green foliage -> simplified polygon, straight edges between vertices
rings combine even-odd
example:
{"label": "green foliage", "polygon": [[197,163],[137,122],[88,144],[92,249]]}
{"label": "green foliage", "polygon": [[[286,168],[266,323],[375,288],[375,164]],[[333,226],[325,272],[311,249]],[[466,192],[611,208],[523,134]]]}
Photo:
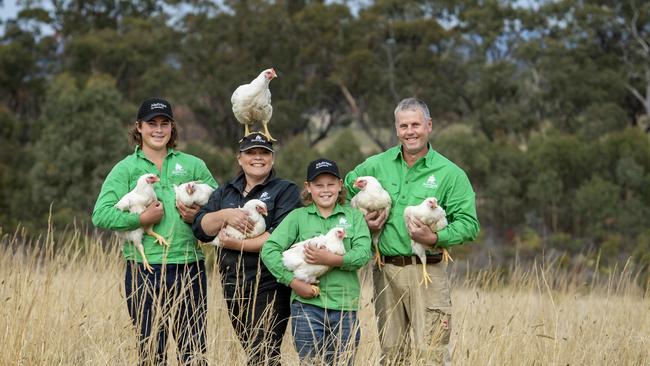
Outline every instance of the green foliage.
{"label": "green foliage", "polygon": [[344,176],[366,159],[359,149],[359,146],[351,130],[345,128],[325,151],[322,156],[336,162],[343,177]]}
{"label": "green foliage", "polygon": [[377,0],[361,4],[337,1],[130,1],[57,1],[51,9],[32,1],[22,2],[17,18],[6,20],[0,48],[0,225],[40,223],[54,201],[54,220],[66,222],[88,215],[102,179],[113,164],[127,152],[125,126],[132,121],[139,101],[152,95],[170,98],[180,121],[191,131],[203,131],[180,148],[203,159],[221,184],[238,171],[233,147],[244,131],[231,112],[230,95],[238,85],[250,82],[263,68],[274,67],[280,77],[271,83],[274,112],[269,129],[278,140],[275,166],[279,175],[303,184],[307,162],[321,155],[336,160],[344,173],[356,165],[374,145],[383,149],[395,144],[393,109],[400,99],[414,95],[428,103],[434,123],[432,146],[466,171],[477,194],[479,217],[484,229],[481,239],[487,243],[518,242],[520,252],[532,258],[546,248],[573,253],[597,247],[617,259],[633,252],[641,259],[647,253],[645,219],[650,213],[650,102],[650,55],[648,51],[650,5],[643,2],[615,4],[596,0],[542,1],[538,8],[507,1],[467,1]]}
{"label": "green foliage", "polygon": [[55,212],[71,212],[61,216],[68,220],[73,214],[79,214],[81,219],[86,219],[93,206],[103,180],[113,165],[128,151],[125,130],[123,122],[126,115],[122,108],[121,96],[115,87],[113,79],[103,75],[94,75],[81,85],[69,75],[63,73],[53,81],[47,95],[42,116],[38,122],[42,127],[42,132],[33,149],[35,163],[31,170],[32,212],[36,218],[43,218],[51,202]]}
{"label": "green foliage", "polygon": [[306,176],[307,167],[310,162],[320,156],[315,150],[311,149],[304,135],[300,135],[293,138],[284,144],[277,150],[274,165],[279,176],[294,182],[301,188],[303,184]]}
{"label": "green foliage", "polygon": [[206,164],[209,170],[220,185],[222,185],[229,180],[232,179],[239,169],[236,158],[236,154],[233,150],[219,148],[213,145],[198,141],[191,141],[183,146],[183,151],[201,158]]}

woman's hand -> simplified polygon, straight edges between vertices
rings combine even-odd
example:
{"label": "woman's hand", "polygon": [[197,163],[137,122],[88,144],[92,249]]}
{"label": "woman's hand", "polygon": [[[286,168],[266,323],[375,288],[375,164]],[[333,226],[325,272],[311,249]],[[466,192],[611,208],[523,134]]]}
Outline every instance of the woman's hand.
{"label": "woman's hand", "polygon": [[248,233],[252,231],[254,227],[254,223],[245,211],[239,208],[234,209],[225,209],[228,210],[227,214],[226,223],[231,226],[243,233]]}
{"label": "woman's hand", "polygon": [[225,230],[221,230],[217,236],[218,237],[221,244],[223,248],[234,250],[238,250],[236,251],[242,250],[243,244],[243,240],[241,239],[237,239],[230,236],[225,233]]}
{"label": "woman's hand", "polygon": [[197,213],[199,212],[200,206],[196,204],[190,205],[192,206],[187,206],[180,201],[176,200],[176,206],[179,212],[181,217],[185,223],[192,224]]}
{"label": "woman's hand", "polygon": [[289,286],[295,291],[297,295],[303,298],[311,298],[316,296],[317,294],[315,287],[301,280],[295,278],[290,282]]}
{"label": "woman's hand", "polygon": [[162,202],[156,200],[149,205],[140,215],[140,222],[141,226],[146,227],[159,223],[164,215],[164,211]]}

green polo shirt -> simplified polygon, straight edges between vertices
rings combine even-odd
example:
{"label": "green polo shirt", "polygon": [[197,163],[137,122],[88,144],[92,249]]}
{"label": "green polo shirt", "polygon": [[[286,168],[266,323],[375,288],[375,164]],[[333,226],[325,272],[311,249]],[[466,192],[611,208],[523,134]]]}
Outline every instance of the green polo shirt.
{"label": "green polo shirt", "polygon": [[379,249],[382,254],[390,256],[403,255],[412,256],[411,242],[403,216],[404,209],[408,206],[417,205],[428,197],[436,197],[446,213],[450,225],[438,232],[438,246],[447,248],[468,241],[476,240],[479,230],[479,224],[476,213],[475,194],[467,176],[463,170],[442,155],[433,150],[429,144],[427,155],[418,159],[410,169],[402,157],[401,144],[379,154],[370,157],[346,175],[345,186],[353,197],[359,190],[353,187],[355,179],[360,176],[374,176],[388,192],[392,200],[392,206],[379,240]]}
{"label": "green polo shirt", "polygon": [[[148,159],[140,148],[136,147],[134,153],[128,156],[116,164],[105,179],[93,211],[92,220],[94,225],[101,228],[117,231],[128,231],[140,228],[139,215],[122,211],[114,207],[121,198],[135,187],[138,179],[141,175],[149,173],[156,174],[161,180],[153,186],[158,199],[163,204],[164,214],[161,222],[154,226],[153,230],[167,239],[170,244],[169,249],[154,242],[154,238],[144,233],[143,244],[145,253],[150,264],[169,264],[190,263],[204,258],[203,253],[196,246],[197,241],[192,232],[191,225],[184,222],[180,216],[175,205],[175,197],[174,186],[190,181],[199,180],[213,187],[218,186],[202,159],[169,148],[163,162],[161,171]],[[140,253],[131,245],[124,245],[123,254],[126,259],[141,262]]]}
{"label": "green polo shirt", "polygon": [[345,253],[342,266],[333,268],[319,278],[320,295],[316,297],[307,299],[299,296],[293,291],[290,299],[328,309],[347,311],[358,311],[359,304],[360,286],[356,271],[368,262],[371,256],[369,230],[362,215],[359,211],[348,206],[336,205],[331,215],[325,219],[313,202],[310,206],[293,210],[280,224],[274,231],[264,245],[261,253],[261,257],[265,265],[280,283],[288,286],[294,277],[292,272],[286,269],[282,262],[282,253],[293,244],[316,236],[325,234],[334,227],[342,227],[346,229],[346,235],[344,239]]}

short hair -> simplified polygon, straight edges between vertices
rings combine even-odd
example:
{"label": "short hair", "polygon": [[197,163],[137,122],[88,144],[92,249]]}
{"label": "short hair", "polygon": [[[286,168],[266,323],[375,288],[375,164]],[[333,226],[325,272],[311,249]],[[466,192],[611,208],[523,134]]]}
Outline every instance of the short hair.
{"label": "short hair", "polygon": [[[138,120],[129,131],[129,139],[132,144],[140,146],[142,145],[142,134],[138,131],[137,127],[144,121]],[[175,148],[177,145],[177,141],[178,132],[174,121],[170,121],[172,126],[172,129],[170,139],[166,145],[167,148]]]}
{"label": "short hair", "polygon": [[394,111],[395,122],[397,119],[396,117],[398,112],[405,111],[405,110],[414,111],[421,110],[426,120],[430,120],[431,119],[429,110],[425,102],[417,98],[412,97],[410,98],[406,98],[399,102],[397,106]]}
{"label": "short hair", "polygon": [[[307,206],[313,203],[313,199],[311,195],[306,188],[303,188],[303,189],[300,196],[302,202],[304,206]],[[347,197],[347,190],[343,184],[340,192],[339,190],[339,192],[337,200],[338,205],[343,205],[346,203]]]}

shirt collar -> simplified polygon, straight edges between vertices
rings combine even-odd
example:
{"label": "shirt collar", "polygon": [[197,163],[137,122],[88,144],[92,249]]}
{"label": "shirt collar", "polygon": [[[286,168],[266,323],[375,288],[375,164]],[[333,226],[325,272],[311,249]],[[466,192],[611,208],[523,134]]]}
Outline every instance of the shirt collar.
{"label": "shirt collar", "polygon": [[[315,203],[312,202],[310,205],[305,208],[308,213],[311,214],[316,214],[320,216],[321,216],[320,212],[316,206]],[[335,206],[331,215],[329,216],[333,216],[343,212],[343,209],[339,203],[337,202]]]}
{"label": "shirt collar", "polygon": [[[426,167],[432,167],[433,165],[433,161],[437,153],[436,152],[432,147],[430,143],[427,144],[428,149],[427,153],[424,157],[424,163]],[[394,159],[401,159],[403,162],[404,160],[402,153],[402,144],[395,146],[393,151],[391,151],[390,156]]]}
{"label": "shirt collar", "polygon": [[[134,152],[136,155],[137,156],[142,158],[146,158],[146,157],[140,145],[136,145],[135,148]],[[178,153],[179,152],[172,148],[168,148],[167,151],[167,156],[172,155],[177,155]]]}
{"label": "shirt collar", "polygon": [[[245,187],[245,175],[243,171],[240,171],[238,175],[229,182],[229,184],[236,188],[242,194]],[[272,168],[269,174],[262,184],[261,185],[261,186],[265,186],[274,178],[276,174],[274,168]]]}

